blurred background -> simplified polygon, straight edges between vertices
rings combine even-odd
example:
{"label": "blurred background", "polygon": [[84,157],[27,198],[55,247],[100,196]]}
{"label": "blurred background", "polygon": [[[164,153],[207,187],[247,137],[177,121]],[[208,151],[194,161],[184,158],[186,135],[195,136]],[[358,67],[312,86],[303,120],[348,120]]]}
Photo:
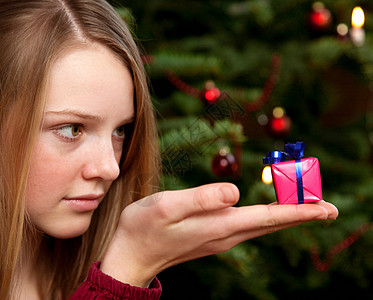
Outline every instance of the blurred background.
{"label": "blurred background", "polygon": [[262,160],[268,151],[282,150],[286,142],[304,141],[305,145],[305,157],[318,157],[320,165],[324,199],[336,205],[341,213],[337,221],[316,222],[289,229],[245,242],[225,253],[185,263],[167,270],[159,275],[164,291],[161,299],[210,299],[214,300],[237,299],[316,299],[336,298],[346,299],[347,294],[371,299],[373,292],[371,280],[373,276],[373,225],[372,221],[373,199],[372,149],[373,141],[373,1],[333,0],[318,2],[303,0],[252,0],[248,1],[216,0],[185,0],[181,1],[161,0],[133,1],[122,0],[111,2],[126,21],[144,48],[144,60],[151,82],[153,100],[157,113],[164,172],[162,189],[179,189],[219,181],[235,182],[241,192],[240,206],[276,202],[273,184],[262,176],[264,166]]}

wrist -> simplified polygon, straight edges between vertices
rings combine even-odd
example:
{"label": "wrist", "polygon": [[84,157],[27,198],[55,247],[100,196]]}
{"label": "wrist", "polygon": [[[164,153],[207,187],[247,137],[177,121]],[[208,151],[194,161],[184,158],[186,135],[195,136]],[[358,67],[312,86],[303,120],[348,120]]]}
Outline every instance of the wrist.
{"label": "wrist", "polygon": [[151,270],[150,266],[143,265],[140,258],[141,254],[137,251],[131,251],[129,245],[120,239],[114,237],[107,250],[101,263],[100,270],[104,273],[121,282],[134,286],[144,288],[148,288],[157,274],[157,272]]}

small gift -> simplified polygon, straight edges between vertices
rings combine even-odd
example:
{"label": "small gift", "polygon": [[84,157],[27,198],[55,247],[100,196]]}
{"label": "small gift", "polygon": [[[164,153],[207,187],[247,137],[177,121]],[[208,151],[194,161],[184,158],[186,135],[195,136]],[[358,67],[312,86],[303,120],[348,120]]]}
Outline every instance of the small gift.
{"label": "small gift", "polygon": [[[263,163],[271,166],[272,176],[277,198],[279,204],[298,204],[314,202],[322,200],[322,191],[320,170],[319,166],[319,162],[317,158],[311,157],[301,159],[304,155],[304,142],[298,142],[294,144],[285,144],[284,152],[276,151],[268,152],[266,157],[263,159]],[[293,160],[286,160],[289,158]]]}

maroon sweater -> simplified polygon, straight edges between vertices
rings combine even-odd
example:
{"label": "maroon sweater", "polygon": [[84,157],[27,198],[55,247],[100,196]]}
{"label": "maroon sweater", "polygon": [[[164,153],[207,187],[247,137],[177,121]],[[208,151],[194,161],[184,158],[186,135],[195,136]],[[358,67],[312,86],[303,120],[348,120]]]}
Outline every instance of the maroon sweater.
{"label": "maroon sweater", "polygon": [[121,282],[101,272],[99,268],[101,262],[97,262],[92,265],[86,280],[74,293],[68,300],[109,300],[113,299],[118,300],[157,300],[160,298],[162,290],[160,283],[156,277],[150,287],[146,288],[135,287]]}

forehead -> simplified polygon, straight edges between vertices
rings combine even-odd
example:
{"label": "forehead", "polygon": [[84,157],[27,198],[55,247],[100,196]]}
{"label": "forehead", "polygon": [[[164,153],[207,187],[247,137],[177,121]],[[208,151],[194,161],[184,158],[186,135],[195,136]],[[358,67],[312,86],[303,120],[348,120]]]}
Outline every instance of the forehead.
{"label": "forehead", "polygon": [[120,118],[133,116],[134,112],[133,95],[133,82],[132,77],[128,69],[124,64],[111,50],[104,46],[96,43],[83,46],[65,51],[55,62],[52,66],[47,87],[47,92],[46,111],[59,111],[68,109],[75,110],[82,110],[93,115],[101,115],[105,118]]}

